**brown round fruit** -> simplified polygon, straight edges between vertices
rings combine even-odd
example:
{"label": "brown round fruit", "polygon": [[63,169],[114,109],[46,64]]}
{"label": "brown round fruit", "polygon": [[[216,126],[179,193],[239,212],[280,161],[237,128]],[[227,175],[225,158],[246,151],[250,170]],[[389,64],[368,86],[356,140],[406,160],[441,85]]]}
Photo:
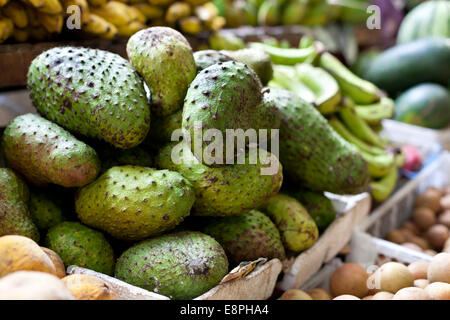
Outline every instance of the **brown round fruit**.
{"label": "brown round fruit", "polygon": [[118,297],[114,290],[104,281],[96,276],[81,274],[73,274],[63,278],[62,280],[66,286],[77,300],[118,300]]}
{"label": "brown round fruit", "polygon": [[431,246],[437,249],[442,248],[444,244],[449,237],[449,232],[448,228],[444,225],[440,224],[436,224],[429,228],[426,233],[426,237]]}
{"label": "brown round fruit", "polygon": [[406,288],[401,289],[393,296],[392,300],[431,300],[431,298],[425,290],[421,288],[413,287],[408,287]]}
{"label": "brown round fruit", "polygon": [[424,289],[426,287],[430,284],[429,283],[427,279],[416,279],[418,280],[414,280],[414,286],[420,288]]}
{"label": "brown round fruit", "polygon": [[428,208],[422,207],[414,210],[413,214],[412,219],[416,226],[421,230],[426,230],[433,225],[436,221],[436,217],[434,211]]}
{"label": "brown round fruit", "polygon": [[415,208],[427,208],[431,210],[435,213],[439,212],[441,210],[441,206],[440,201],[441,201],[441,197],[440,193],[432,190],[427,190],[422,194],[418,196],[414,204]]}
{"label": "brown round fruit", "polygon": [[447,194],[447,195],[441,198],[440,201],[440,205],[443,210],[447,210],[450,209],[450,194]]}
{"label": "brown round fruit", "polygon": [[401,245],[403,246],[410,249],[421,252],[423,251],[421,247],[414,243],[408,242],[404,243]]}
{"label": "brown round fruit", "polygon": [[399,230],[403,235],[405,240],[403,243],[408,242],[412,242],[409,240],[416,238],[417,236],[409,229],[405,229],[403,228]]}
{"label": "brown round fruit", "polygon": [[305,292],[314,300],[332,300],[332,298],[331,294],[327,291],[321,288],[314,288],[307,291]]}
{"label": "brown round fruit", "polygon": [[439,300],[450,300],[450,284],[442,282],[436,282],[429,284],[425,289],[425,290],[432,299]]}
{"label": "brown round fruit", "polygon": [[17,235],[8,235],[0,237],[0,278],[10,273],[22,270],[47,272],[46,273],[56,274],[55,266],[52,261],[44,251],[32,240],[26,237]]}
{"label": "brown round fruit", "polygon": [[412,287],[414,280],[413,276],[409,270],[406,266],[400,263],[394,262],[389,262],[384,264],[379,268],[370,276],[368,281],[371,288],[378,288],[382,291],[386,291],[388,292],[395,293],[399,290],[406,287]]}
{"label": "brown round fruit", "polygon": [[334,298],[333,300],[359,300],[361,299],[357,297],[352,295],[344,294],[346,295],[341,295]]}
{"label": "brown round fruit", "polygon": [[313,300],[307,293],[301,290],[297,289],[290,289],[286,291],[285,291],[280,298],[280,300]]}
{"label": "brown round fruit", "polygon": [[418,279],[427,279],[427,271],[429,263],[425,261],[416,261],[408,265],[408,268],[415,280]]}
{"label": "brown round fruit", "polygon": [[373,296],[372,300],[391,300],[394,295],[393,293],[384,291],[380,291]]}
{"label": "brown round fruit", "polygon": [[430,283],[437,282],[441,282],[450,283],[450,253],[440,253],[433,257],[429,265],[427,275]]}
{"label": "brown round fruit", "polygon": [[399,230],[392,230],[387,234],[386,239],[391,242],[398,244],[402,244],[402,243],[406,242],[406,238],[403,232]]}
{"label": "brown round fruit", "polygon": [[437,222],[440,224],[444,225],[448,228],[450,228],[450,210],[447,210],[443,212],[438,216]]}
{"label": "brown round fruit", "polygon": [[421,235],[421,231],[420,230],[413,222],[409,221],[407,221],[402,225],[401,229],[406,229],[412,232],[414,235],[419,236]]}
{"label": "brown round fruit", "polygon": [[48,256],[52,261],[54,265],[56,271],[55,274],[57,276],[60,278],[62,278],[66,276],[66,272],[64,264],[62,260],[57,253],[50,249],[43,247],[40,248],[48,255]]}
{"label": "brown round fruit", "polygon": [[423,250],[429,249],[430,247],[430,246],[427,240],[423,238],[415,236],[413,238],[408,241],[410,242],[417,245],[418,246]]}
{"label": "brown round fruit", "polygon": [[357,296],[358,298],[362,298],[368,294],[368,290],[367,283],[368,275],[365,269],[361,266],[357,264],[353,263],[346,263],[342,265],[342,266],[335,270],[330,279],[330,290],[332,295],[336,297],[336,296],[345,295],[345,294]]}

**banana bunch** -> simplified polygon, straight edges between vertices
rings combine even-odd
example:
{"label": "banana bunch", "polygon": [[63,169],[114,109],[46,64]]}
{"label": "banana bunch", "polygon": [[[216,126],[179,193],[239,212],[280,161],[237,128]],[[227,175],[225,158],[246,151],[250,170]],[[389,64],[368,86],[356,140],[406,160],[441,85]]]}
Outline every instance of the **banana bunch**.
{"label": "banana bunch", "polygon": [[358,149],[367,163],[372,180],[371,185],[371,193],[376,202],[382,202],[394,191],[398,177],[398,168],[402,166],[402,155],[377,134],[382,120],[393,116],[394,102],[382,92],[373,84],[356,76],[349,69],[330,53],[319,50],[321,46],[310,39],[303,38],[298,48],[279,48],[266,43],[251,43],[250,47],[262,49],[271,56],[274,65],[273,77],[268,86],[287,89],[294,92],[313,105],[327,118],[329,123],[339,135],[352,144]]}
{"label": "banana bunch", "polygon": [[63,6],[59,0],[0,0],[0,43],[1,43],[12,37],[17,42],[27,42],[29,39],[39,41],[45,40],[52,34],[61,33],[64,21]]}

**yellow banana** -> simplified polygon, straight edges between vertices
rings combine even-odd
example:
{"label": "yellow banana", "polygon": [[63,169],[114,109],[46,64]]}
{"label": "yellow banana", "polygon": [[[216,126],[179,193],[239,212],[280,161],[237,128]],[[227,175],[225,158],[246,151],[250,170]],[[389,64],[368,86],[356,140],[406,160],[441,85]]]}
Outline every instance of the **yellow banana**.
{"label": "yellow banana", "polygon": [[147,20],[147,19],[143,13],[142,13],[137,9],[131,6],[128,6],[127,11],[130,17],[133,21],[137,21],[143,24],[145,24]]}
{"label": "yellow banana", "polygon": [[[59,0],[44,0],[44,4],[40,6],[35,6],[35,8],[39,10],[41,12],[53,15],[61,14],[63,13],[63,9],[61,3],[60,4]],[[33,0],[26,0],[30,2],[35,1]]]}
{"label": "yellow banana", "polygon": [[182,2],[176,2],[172,4],[171,4],[167,10],[165,15],[165,19],[169,24],[173,24],[179,20],[183,18],[189,17],[191,14],[191,9],[189,5],[189,4]]}
{"label": "yellow banana", "polygon": [[226,20],[225,18],[221,16],[216,16],[218,17],[214,17],[211,21],[207,21],[205,24],[210,31],[217,31],[221,29],[225,26],[226,22]]}
{"label": "yellow banana", "polygon": [[199,6],[207,3],[211,0],[185,0],[185,2],[186,2],[193,6]]}
{"label": "yellow banana", "polygon": [[100,36],[103,38],[111,39],[115,37],[118,32],[116,27],[101,17],[91,13],[88,16],[87,22],[83,24],[83,30],[88,33]]}
{"label": "yellow banana", "polygon": [[148,1],[151,5],[158,6],[166,7],[172,3],[176,1],[174,0],[148,0]]}
{"label": "yellow banana", "polygon": [[128,37],[132,35],[142,29],[146,28],[146,25],[143,24],[137,21],[134,21],[126,25],[119,26],[117,27],[118,33],[118,35],[124,37]]}
{"label": "yellow banana", "polygon": [[8,0],[0,0],[0,7],[4,6],[5,5],[10,1]]}
{"label": "yellow banana", "polygon": [[24,6],[21,2],[17,1],[12,1],[14,2],[10,2],[3,7],[2,11],[6,17],[10,18],[13,22],[16,28],[25,28],[28,24],[28,19],[26,11]]}
{"label": "yellow banana", "polygon": [[85,23],[88,21],[89,17],[89,6],[87,0],[63,0],[62,2],[64,9],[65,14],[68,15],[67,10],[68,7],[74,5],[79,7],[81,14],[81,23]]}
{"label": "yellow banana", "polygon": [[180,28],[182,32],[190,34],[195,35],[202,31],[202,26],[201,21],[196,17],[192,16],[180,20],[179,22]]}
{"label": "yellow banana", "polygon": [[[117,27],[125,27],[121,29],[126,29],[126,26],[132,22],[131,16],[128,11],[128,6],[122,3],[115,1],[111,1],[102,7],[96,7],[90,8],[91,13],[93,13],[103,18]],[[120,35],[120,30],[119,33]]]}
{"label": "yellow banana", "polygon": [[158,19],[163,17],[164,15],[164,11],[163,9],[159,7],[153,6],[147,3],[137,3],[132,5],[130,5],[140,11],[146,18],[148,20]]}
{"label": "yellow banana", "polygon": [[4,42],[5,41],[11,36],[13,35],[14,27],[13,21],[9,18],[5,17],[0,17],[0,43]]}
{"label": "yellow banana", "polygon": [[16,42],[26,42],[29,38],[29,33],[27,29],[23,29],[15,28],[13,33],[13,37]]}
{"label": "yellow banana", "polygon": [[39,12],[38,14],[38,18],[41,24],[46,30],[47,32],[52,33],[60,33],[62,30],[64,19],[62,15],[52,15]]}
{"label": "yellow banana", "polygon": [[90,6],[99,7],[106,5],[108,1],[106,0],[88,0],[88,2]]}
{"label": "yellow banana", "polygon": [[394,112],[394,101],[388,97],[382,97],[380,102],[374,104],[368,105],[356,105],[355,108],[357,115],[367,122],[370,125],[375,125],[380,124],[383,119],[387,119],[392,117]]}
{"label": "yellow banana", "polygon": [[390,196],[394,190],[398,179],[398,170],[396,166],[392,166],[387,175],[377,181],[373,181],[370,183],[371,193],[372,196],[376,202],[382,202]]}
{"label": "yellow banana", "polygon": [[48,39],[49,38],[49,34],[44,27],[40,26],[41,27],[32,27],[28,28],[29,34],[30,34],[30,38],[36,41],[43,41]]}
{"label": "yellow banana", "polygon": [[37,10],[32,7],[28,6],[26,6],[25,9],[27,16],[28,23],[29,27],[39,27],[41,26],[38,18],[37,11]]}
{"label": "yellow banana", "polygon": [[205,5],[199,6],[195,8],[195,14],[202,22],[206,23],[211,22],[214,18],[218,16],[218,9],[211,3],[206,3]]}
{"label": "yellow banana", "polygon": [[45,0],[25,0],[26,3],[35,8],[41,8],[45,6]]}

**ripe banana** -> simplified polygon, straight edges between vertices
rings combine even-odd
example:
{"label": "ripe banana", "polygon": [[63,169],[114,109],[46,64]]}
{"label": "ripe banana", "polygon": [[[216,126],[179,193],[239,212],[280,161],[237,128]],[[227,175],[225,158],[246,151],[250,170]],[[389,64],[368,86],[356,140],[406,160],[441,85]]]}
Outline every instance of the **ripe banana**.
{"label": "ripe banana", "polygon": [[4,6],[5,5],[10,1],[8,0],[0,0],[0,7]]}
{"label": "ripe banana", "polygon": [[183,18],[189,17],[191,14],[191,9],[189,5],[189,4],[182,2],[176,2],[172,4],[171,4],[167,10],[165,15],[165,19],[167,23],[172,24]]}
{"label": "ripe banana", "polygon": [[17,1],[12,1],[14,2],[10,2],[3,7],[2,11],[5,16],[9,18],[13,21],[15,27],[19,28],[23,28],[27,27],[28,23],[28,19],[26,11],[24,6],[21,2]]}
{"label": "ripe banana", "polygon": [[11,36],[13,35],[14,27],[13,21],[11,19],[4,17],[0,17],[0,43],[4,42],[6,40]]}
{"label": "ripe banana", "polygon": [[357,147],[361,151],[363,151],[372,155],[381,155],[386,154],[386,151],[378,147],[373,146],[368,144],[357,137],[350,132],[340,120],[335,117],[333,117],[328,120],[328,122],[332,128],[343,138]]}
{"label": "ripe banana", "polygon": [[44,28],[45,28],[48,33],[60,33],[62,30],[64,19],[62,15],[53,15],[42,13],[43,12],[38,12],[38,17],[39,21]]}
{"label": "ripe banana", "polygon": [[129,26],[127,31],[127,26],[132,22],[132,18],[129,13],[127,5],[120,2],[114,1],[110,1],[105,5],[101,7],[94,7],[90,8],[90,12],[99,16],[103,18],[117,27],[124,27],[120,29],[122,29],[124,34],[128,34],[130,28]]}
{"label": "ripe banana", "polygon": [[380,124],[383,119],[387,119],[392,117],[394,112],[394,101],[388,97],[382,97],[380,101],[377,103],[369,105],[355,105],[355,110],[358,116],[364,120],[370,125],[376,125]]}
{"label": "ripe banana", "polygon": [[98,35],[103,38],[110,39],[115,37],[116,36],[118,32],[116,27],[115,26],[104,19],[92,13],[88,15],[88,17],[87,21],[83,26],[83,30],[89,33],[93,34]]}
{"label": "ripe banana", "polygon": [[306,62],[311,61],[316,57],[317,53],[317,49],[314,44],[312,46],[298,49],[294,48],[280,48],[265,44],[261,43],[249,43],[250,47],[263,50],[271,57],[272,62],[276,64],[287,65],[294,65],[298,63],[302,63]]}
{"label": "ripe banana", "polygon": [[318,62],[319,66],[323,68],[331,74],[332,74],[339,84],[343,93],[353,99],[356,104],[371,104],[379,101],[383,93],[373,84],[360,78],[354,74],[335,57],[331,53],[325,52],[320,55]]}
{"label": "ripe banana", "polygon": [[63,0],[62,2],[64,9],[65,14],[68,15],[67,10],[68,7],[74,5],[79,7],[81,14],[81,23],[83,24],[88,22],[90,10],[89,12],[89,6],[87,0]]}
{"label": "ripe banana", "polygon": [[370,183],[371,193],[372,196],[376,202],[382,202],[390,196],[394,190],[398,179],[398,170],[396,166],[392,166],[387,175],[377,181],[373,181]]}
{"label": "ripe banana", "polygon": [[225,26],[226,22],[226,20],[225,18],[220,16],[217,16],[212,19],[212,20],[204,22],[209,31],[217,31],[221,29]]}
{"label": "ripe banana", "polygon": [[13,37],[16,42],[26,42],[29,38],[29,33],[27,29],[23,29],[15,28],[13,33]]}
{"label": "ripe banana", "polygon": [[338,105],[341,99],[340,89],[334,78],[323,69],[314,67],[309,64],[299,64],[295,66],[297,78],[314,93],[314,101],[313,103],[318,110],[323,114],[330,114],[336,111]]}
{"label": "ripe banana", "polygon": [[349,98],[345,98],[343,105],[339,109],[339,115],[341,119],[348,129],[356,136],[362,140],[368,143],[381,148],[384,148],[384,144],[380,138],[363,119],[358,116],[355,111],[353,102]]}
{"label": "ripe banana", "polygon": [[32,27],[30,28],[32,29],[36,27],[41,27],[38,17],[37,12],[34,8],[30,6],[26,6],[25,8],[27,16],[28,23],[28,27]]}
{"label": "ripe banana", "polygon": [[118,34],[119,36],[124,37],[128,37],[141,30],[147,27],[143,24],[137,21],[133,21],[126,25],[117,26]]}
{"label": "ripe banana", "polygon": [[107,4],[108,0],[88,0],[88,2],[90,6],[99,7],[106,5],[106,2]]}
{"label": "ripe banana", "polygon": [[146,18],[148,20],[158,19],[163,17],[164,15],[164,11],[163,9],[159,7],[153,6],[147,3],[137,3],[132,5],[132,7],[133,7],[140,11]]}
{"label": "ripe banana", "polygon": [[[60,4],[59,0],[45,0],[44,3],[44,5],[40,7],[36,7],[39,11],[47,14],[54,15],[62,14],[63,13],[63,9],[61,3]],[[32,0],[28,0],[30,1]]]}
{"label": "ripe banana", "polygon": [[179,21],[179,23],[181,31],[187,33],[195,35],[202,31],[202,27],[201,22],[198,17],[193,16],[191,17],[184,18]]}
{"label": "ripe banana", "polygon": [[137,9],[131,6],[127,6],[127,11],[130,17],[133,21],[137,21],[143,24],[145,24],[147,20],[147,19],[144,14],[143,14]]}

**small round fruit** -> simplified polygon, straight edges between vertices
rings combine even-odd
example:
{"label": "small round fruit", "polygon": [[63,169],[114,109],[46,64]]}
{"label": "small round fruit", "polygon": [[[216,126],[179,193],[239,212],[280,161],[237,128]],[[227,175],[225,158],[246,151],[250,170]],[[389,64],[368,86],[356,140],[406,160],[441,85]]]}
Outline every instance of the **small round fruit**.
{"label": "small round fruit", "polygon": [[402,244],[402,243],[406,242],[406,238],[403,232],[399,230],[392,230],[387,234],[386,239],[391,242],[398,244]]}
{"label": "small round fruit", "polygon": [[434,211],[428,208],[422,207],[414,210],[412,218],[413,221],[420,230],[426,230],[434,224],[436,223],[436,217]]}
{"label": "small round fruit", "polygon": [[414,286],[420,288],[422,288],[423,289],[429,285],[429,281],[426,279],[416,279],[418,280],[414,280]]}
{"label": "small round fruit", "polygon": [[345,295],[341,295],[334,298],[333,300],[361,300],[361,299],[357,297],[352,295],[344,294]]}
{"label": "small round fruit", "polygon": [[427,240],[423,238],[415,236],[413,238],[408,241],[412,243],[413,243],[420,247],[422,251],[430,248],[430,246]]}
{"label": "small round fruit", "polygon": [[305,292],[301,290],[297,289],[290,289],[286,291],[285,291],[280,298],[280,300],[313,300],[312,297]]}
{"label": "small round fruit", "polygon": [[380,291],[373,296],[372,300],[391,300],[394,295],[393,293],[384,291]]}
{"label": "small round fruit", "polygon": [[442,208],[442,209],[446,210],[450,209],[450,194],[447,194],[447,195],[441,198],[440,201],[440,205]]}
{"label": "small round fruit", "polygon": [[431,300],[431,298],[425,290],[421,288],[413,287],[408,287],[406,288],[400,289],[392,298],[392,300]]}
{"label": "small round fruit", "polygon": [[63,278],[62,280],[66,286],[77,300],[118,300],[118,297],[115,291],[104,281],[96,276],[83,274],[73,274]]}
{"label": "small round fruit", "polygon": [[429,265],[428,270],[427,276],[430,283],[437,282],[441,282],[450,283],[450,253],[440,253],[433,257]]}
{"label": "small round fruit", "polygon": [[449,283],[439,282],[435,282],[430,284],[425,288],[425,290],[432,299],[439,300],[450,300],[450,285]]}
{"label": "small round fruit", "polygon": [[440,200],[441,202],[441,194],[431,189],[427,190],[422,194],[418,196],[414,204],[415,208],[428,208],[434,212],[435,213],[440,211],[441,207]]}
{"label": "small round fruit", "polygon": [[417,237],[415,233],[410,230],[410,229],[403,228],[399,230],[403,235],[405,239],[406,240],[402,243],[409,242],[411,242],[411,239],[415,239],[413,238]]}
{"label": "small round fruit", "polygon": [[411,221],[407,221],[402,225],[401,229],[405,229],[409,230],[414,234],[417,236],[420,236],[421,232],[419,228],[412,222]]}
{"label": "small round fruit", "polygon": [[431,246],[435,248],[441,248],[449,237],[449,232],[448,228],[444,225],[440,224],[436,224],[429,228],[426,233],[426,237]]}
{"label": "small round fruit", "polygon": [[416,261],[408,265],[408,268],[415,280],[418,279],[427,279],[427,272],[429,263],[425,261]]}
{"label": "small round fruit", "polygon": [[10,273],[21,270],[46,272],[47,273],[56,274],[55,267],[52,261],[44,251],[31,239],[23,236],[15,235],[8,235],[0,237],[0,278],[5,276]]}
{"label": "small round fruit", "polygon": [[321,288],[314,288],[307,291],[305,292],[314,300],[332,300],[332,298],[331,294],[327,291]]}
{"label": "small round fruit", "polygon": [[54,265],[56,271],[55,275],[59,277],[60,278],[62,278],[66,276],[66,273],[65,266],[62,260],[57,253],[50,249],[43,247],[40,248],[48,255],[48,256],[52,261]]}
{"label": "small round fruit", "polygon": [[447,210],[443,212],[438,216],[438,218],[437,222],[440,224],[444,225],[448,228],[450,228],[450,210]]}
{"label": "small round fruit", "polygon": [[330,279],[330,290],[333,296],[337,296],[347,294],[357,296],[358,298],[362,298],[368,294],[368,290],[367,283],[368,275],[365,269],[361,266],[357,264],[353,263],[347,263],[335,270]]}
{"label": "small round fruit", "polygon": [[387,262],[375,271],[375,273],[370,276],[368,281],[371,287],[378,288],[384,291],[395,293],[399,290],[406,287],[413,287],[414,277],[406,266],[400,263],[396,262]]}

